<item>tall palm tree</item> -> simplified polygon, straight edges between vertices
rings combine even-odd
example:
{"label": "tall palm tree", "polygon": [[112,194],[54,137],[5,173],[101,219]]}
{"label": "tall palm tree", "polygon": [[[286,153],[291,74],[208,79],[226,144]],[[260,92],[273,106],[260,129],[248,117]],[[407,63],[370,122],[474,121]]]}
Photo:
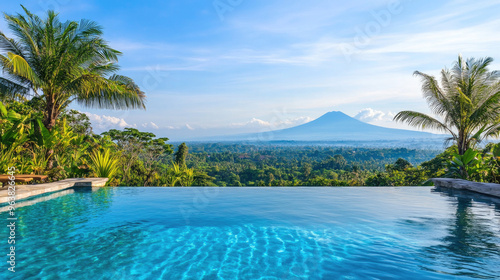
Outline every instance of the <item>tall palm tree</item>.
{"label": "tall palm tree", "polygon": [[500,133],[500,71],[489,71],[488,66],[492,63],[493,59],[489,57],[481,59],[472,58],[465,60],[460,56],[451,70],[445,69],[441,70],[441,85],[433,76],[417,71],[414,74],[422,78],[422,90],[425,98],[431,110],[438,118],[414,111],[401,111],[394,117],[394,121],[405,122],[412,126],[424,129],[436,129],[452,135],[450,139],[457,144],[459,154],[463,155],[466,150],[488,137],[498,137]]}
{"label": "tall palm tree", "polygon": [[58,14],[53,11],[48,11],[45,20],[29,12],[26,8],[22,7],[26,15],[5,15],[8,27],[16,39],[9,38],[0,30],[0,66],[3,71],[3,75],[0,79],[0,95],[15,97],[38,96],[43,100],[44,112],[44,124],[49,131],[55,126],[56,120],[61,112],[65,108],[73,101],[88,107],[114,109],[145,108],[145,93],[128,77],[114,74],[119,68],[117,63],[120,52],[110,47],[102,37],[102,28],[95,22],[83,19],[79,22],[73,21],[60,22]]}

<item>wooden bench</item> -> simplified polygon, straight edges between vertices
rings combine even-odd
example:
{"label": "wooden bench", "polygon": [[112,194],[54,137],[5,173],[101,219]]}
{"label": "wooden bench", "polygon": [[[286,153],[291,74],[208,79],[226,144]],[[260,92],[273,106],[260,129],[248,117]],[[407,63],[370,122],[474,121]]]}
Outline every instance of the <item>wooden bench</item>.
{"label": "wooden bench", "polygon": [[29,182],[33,180],[33,178],[29,177],[20,177],[14,176],[15,178],[15,180],[11,180],[9,175],[0,175],[0,182],[2,182],[2,188],[4,188],[8,183],[8,182],[12,181],[16,182],[25,183]]}
{"label": "wooden bench", "polygon": [[[41,181],[41,182],[47,179],[49,177],[46,175],[39,175],[23,174],[19,174],[17,175],[13,175],[15,178],[14,182],[26,183],[32,181],[32,180]],[[2,182],[2,188],[6,187],[5,186],[10,180],[11,175],[0,175],[0,182]]]}
{"label": "wooden bench", "polygon": [[[33,180],[42,181],[46,180],[49,177],[46,175],[32,175],[21,174],[17,175],[13,175],[17,178],[32,178]],[[0,175],[1,176],[10,176],[8,175]]]}

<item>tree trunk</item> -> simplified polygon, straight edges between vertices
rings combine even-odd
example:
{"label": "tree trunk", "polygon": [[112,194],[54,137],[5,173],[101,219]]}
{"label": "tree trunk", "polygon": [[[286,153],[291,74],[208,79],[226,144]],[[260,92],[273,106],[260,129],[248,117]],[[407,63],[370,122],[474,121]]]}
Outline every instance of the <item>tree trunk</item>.
{"label": "tree trunk", "polygon": [[146,176],[146,180],[144,182],[144,187],[147,187],[147,183],[148,183],[152,175],[153,171],[150,171]]}
{"label": "tree trunk", "polygon": [[44,121],[44,125],[50,132],[56,124],[56,120],[58,116],[58,111],[56,107],[55,100],[52,98],[47,98],[47,102],[45,112]]}
{"label": "tree trunk", "polygon": [[463,155],[466,151],[467,149],[466,144],[465,133],[462,131],[460,131],[459,134],[459,138],[457,140],[458,151],[459,155]]}
{"label": "tree trunk", "polygon": [[[467,149],[466,144],[465,134],[463,131],[459,131],[459,138],[457,141],[458,150],[458,154],[461,156],[464,155]],[[467,170],[465,167],[466,166],[460,166],[459,169],[462,176],[464,178],[467,180],[470,178],[468,178],[469,176]]]}
{"label": "tree trunk", "polygon": [[[56,120],[58,116],[58,110],[57,110],[55,102],[53,98],[47,98],[46,110],[45,113],[43,125],[48,129],[46,130],[52,131],[56,124]],[[54,166],[54,161],[53,157],[54,151],[53,149],[49,149],[46,153],[46,158],[48,158],[48,160],[46,168],[48,170],[52,169]]]}

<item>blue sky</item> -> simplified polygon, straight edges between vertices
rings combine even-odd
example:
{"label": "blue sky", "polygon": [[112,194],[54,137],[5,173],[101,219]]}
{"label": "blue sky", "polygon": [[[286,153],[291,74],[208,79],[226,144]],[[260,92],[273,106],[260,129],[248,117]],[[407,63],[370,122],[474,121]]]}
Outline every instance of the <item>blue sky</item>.
{"label": "blue sky", "polygon": [[[310,121],[329,111],[342,111],[349,115],[377,125],[405,128],[390,121],[392,114],[407,109],[429,112],[421,94],[419,80],[411,74],[416,70],[436,75],[444,67],[450,67],[460,53],[466,57],[479,57],[490,56],[496,59],[492,69],[500,69],[500,20],[497,15],[500,8],[498,1],[410,1],[329,1],[325,0],[305,1],[220,0],[100,1],[39,0],[35,1],[10,1],[2,4],[2,11],[8,13],[21,12],[20,4],[41,15],[46,9],[56,9],[63,19],[77,20],[84,18],[96,21],[104,27],[104,36],[113,47],[123,52],[120,73],[131,77],[146,91],[148,98],[147,111],[120,111],[88,109],[73,105],[75,109],[88,113],[97,131],[132,126],[177,140],[201,136],[264,131],[288,127]],[[0,30],[5,31],[5,21],[0,21]]]}

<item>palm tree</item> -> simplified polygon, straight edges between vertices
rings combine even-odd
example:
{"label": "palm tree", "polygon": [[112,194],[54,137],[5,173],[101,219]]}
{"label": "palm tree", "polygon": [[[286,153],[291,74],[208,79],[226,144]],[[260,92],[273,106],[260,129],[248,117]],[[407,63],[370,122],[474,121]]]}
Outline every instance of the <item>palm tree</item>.
{"label": "palm tree", "polygon": [[477,60],[473,58],[465,60],[460,55],[452,70],[445,69],[441,70],[441,85],[433,76],[417,71],[414,74],[422,78],[422,90],[425,98],[431,110],[438,118],[414,111],[401,111],[394,117],[394,121],[405,122],[412,126],[424,129],[434,129],[451,134],[450,140],[454,141],[458,147],[459,155],[463,155],[467,150],[488,137],[498,137],[500,130],[500,71],[488,71],[488,66],[492,63],[493,59],[489,57]]}
{"label": "palm tree", "polygon": [[145,108],[145,95],[129,77],[114,74],[119,68],[117,63],[120,52],[111,48],[102,37],[102,28],[95,22],[83,19],[79,22],[73,21],[60,22],[58,14],[53,11],[48,11],[45,20],[31,13],[22,6],[26,15],[5,15],[8,27],[16,39],[9,38],[0,30],[0,66],[3,70],[3,77],[0,77],[0,95],[16,98],[31,96],[38,96],[43,100],[44,112],[44,119],[43,123],[50,132],[53,128],[60,113],[73,101],[87,107],[114,109]]}

